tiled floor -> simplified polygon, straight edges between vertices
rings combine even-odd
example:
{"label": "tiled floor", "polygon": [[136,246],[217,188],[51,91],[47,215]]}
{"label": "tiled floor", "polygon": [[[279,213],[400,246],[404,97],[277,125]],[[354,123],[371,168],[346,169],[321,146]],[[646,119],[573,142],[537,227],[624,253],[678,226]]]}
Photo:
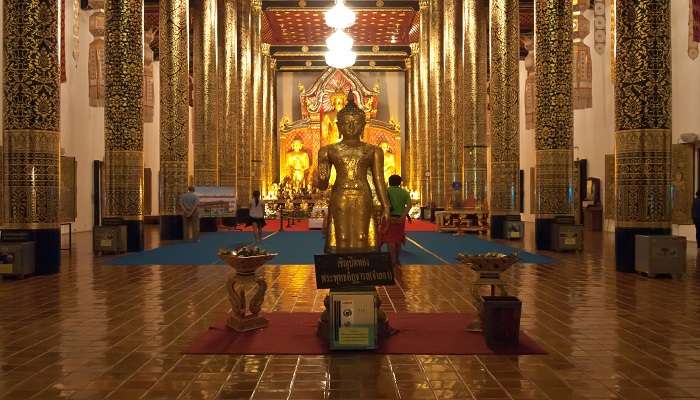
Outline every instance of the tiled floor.
{"label": "tiled floor", "polygon": [[[223,317],[228,308],[223,284],[227,270],[221,267],[109,267],[91,254],[89,233],[75,236],[73,254],[66,253],[61,275],[0,282],[0,399],[211,399],[535,399],[700,399],[700,272],[696,266],[694,242],[689,248],[689,271],[684,280],[649,279],[632,274],[617,274],[612,263],[612,234],[589,234],[584,254],[552,255],[563,262],[557,266],[522,266],[508,274],[510,289],[524,301],[523,328],[550,352],[545,356],[392,356],[346,355],[329,357],[265,356],[184,356],[179,353],[192,338]],[[456,266],[436,267],[405,266],[398,286],[381,291],[387,306],[400,311],[449,311],[470,310],[469,289],[472,273]],[[265,273],[270,285],[265,310],[301,311],[320,310],[324,292],[316,290],[311,266],[268,267]],[[157,231],[149,226],[149,245],[156,244]],[[528,227],[526,247],[532,248],[532,226]]]}

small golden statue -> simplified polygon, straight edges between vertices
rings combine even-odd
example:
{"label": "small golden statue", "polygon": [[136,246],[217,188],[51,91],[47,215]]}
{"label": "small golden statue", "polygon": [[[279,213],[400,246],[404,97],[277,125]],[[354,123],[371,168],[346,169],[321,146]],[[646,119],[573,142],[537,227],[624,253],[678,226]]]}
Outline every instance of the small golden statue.
{"label": "small golden statue", "polygon": [[396,174],[396,166],[395,157],[388,142],[382,140],[379,145],[383,152],[384,168],[384,178],[388,183],[389,176]]}
{"label": "small golden statue", "polygon": [[321,124],[322,144],[335,144],[341,140],[337,124],[337,118],[338,114],[345,106],[347,102],[347,97],[345,93],[339,91],[332,94],[330,98],[333,109],[325,113]]}
{"label": "small golden statue", "polygon": [[326,253],[344,253],[376,251],[378,247],[377,236],[379,229],[379,222],[375,217],[372,193],[368,179],[368,172],[371,172],[375,191],[381,205],[382,218],[389,219],[389,205],[386,184],[384,180],[384,153],[380,147],[360,141],[366,122],[365,113],[356,106],[352,95],[348,95],[348,104],[337,115],[337,126],[342,139],[339,143],[323,146],[318,152],[318,176],[317,185],[319,189],[324,190],[328,188],[331,175],[331,167],[335,168],[337,174],[330,197],[325,249]]}
{"label": "small golden statue", "polygon": [[285,186],[291,185],[293,190],[297,191],[307,186],[307,173],[310,167],[310,161],[308,153],[303,150],[304,145],[302,140],[300,138],[296,138],[292,141],[291,150],[286,153],[286,163],[287,177],[285,177]]}

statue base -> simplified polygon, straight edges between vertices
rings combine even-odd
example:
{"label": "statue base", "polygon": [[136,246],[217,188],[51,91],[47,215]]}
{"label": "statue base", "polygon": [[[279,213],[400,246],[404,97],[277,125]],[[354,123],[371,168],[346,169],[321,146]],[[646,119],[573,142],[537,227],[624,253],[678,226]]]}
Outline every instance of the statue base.
{"label": "statue base", "polygon": [[227,321],[227,326],[237,332],[245,332],[258,329],[267,327],[269,323],[267,319],[261,316],[257,315],[253,315],[245,317],[241,317],[230,315]]}

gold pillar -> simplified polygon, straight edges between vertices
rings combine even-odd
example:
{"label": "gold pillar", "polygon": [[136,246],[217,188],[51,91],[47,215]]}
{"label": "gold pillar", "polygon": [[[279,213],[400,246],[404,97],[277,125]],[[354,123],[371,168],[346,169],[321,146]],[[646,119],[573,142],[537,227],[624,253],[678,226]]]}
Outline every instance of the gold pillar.
{"label": "gold pillar", "polygon": [[413,99],[412,62],[414,54],[412,45],[412,54],[408,58],[404,60],[405,66],[405,87],[406,99],[405,103],[406,125],[407,128],[404,137],[404,143],[403,156],[401,160],[401,167],[403,182],[408,185],[409,190],[413,190],[413,178],[414,172],[413,165],[415,154],[414,136],[416,135],[413,117],[414,111],[412,103]]}
{"label": "gold pillar", "polygon": [[422,156],[418,171],[419,178],[421,182],[421,205],[431,204],[431,189],[430,180],[427,175],[431,169],[431,164],[432,144],[430,140],[430,130],[431,126],[429,122],[430,117],[429,100],[430,52],[430,0],[419,0],[420,11],[419,18],[420,28],[419,47],[422,51],[419,52],[418,69],[419,78],[418,85],[419,94],[417,111],[419,120],[418,127],[419,134],[418,138]]}
{"label": "gold pillar", "polygon": [[269,75],[270,45],[266,43],[262,43],[261,68],[260,74],[261,88],[261,104],[260,108],[261,112],[260,139],[260,158],[261,162],[260,187],[261,193],[266,194],[270,181],[269,176],[270,158],[268,153],[270,144],[268,138],[270,136],[269,121],[268,115],[270,102],[269,101]]}
{"label": "gold pillar", "polygon": [[251,162],[252,158],[251,143],[252,136],[251,132],[252,122],[252,59],[250,37],[251,39],[251,0],[238,0],[238,82],[240,93],[239,98],[239,127],[236,139],[237,169],[237,195],[240,203],[244,208],[251,196]]}
{"label": "gold pillar", "polygon": [[4,162],[2,182],[3,235],[12,230],[19,230],[29,233],[29,238],[35,242],[36,274],[54,273],[60,271],[60,232],[59,225],[60,97],[58,41],[58,0],[5,0],[4,5],[3,36],[4,60],[3,80],[4,84],[3,142]]}
{"label": "gold pillar", "polygon": [[127,251],[139,251],[143,249],[143,131],[142,108],[143,52],[143,0],[106,0],[105,53],[105,150],[104,201],[103,218],[115,217],[124,220],[127,226]]}
{"label": "gold pillar", "polygon": [[161,239],[182,239],[181,217],[178,207],[179,196],[187,191],[188,177],[189,99],[189,67],[188,0],[161,0],[159,4],[160,80],[160,173],[161,179],[159,209],[161,221]]}
{"label": "gold pillar", "polygon": [[572,0],[537,0],[536,5],[536,97],[535,137],[536,153],[536,244],[539,249],[551,250],[551,232],[553,219],[558,216],[573,216],[573,117],[572,92]]}
{"label": "gold pillar", "polygon": [[198,186],[218,186],[218,119],[217,112],[218,108],[217,43],[217,0],[198,0],[194,9],[193,34],[194,111],[194,130],[193,134],[194,156],[194,183]]}
{"label": "gold pillar", "polygon": [[445,191],[445,198],[442,204],[455,208],[461,207],[463,190],[454,188],[455,183],[463,184],[463,164],[464,142],[461,111],[457,106],[462,104],[459,84],[462,80],[461,64],[460,60],[462,35],[461,30],[461,4],[462,0],[444,0],[443,9],[443,46],[442,53],[443,67],[442,111],[442,131],[444,136],[443,145],[445,168],[443,179]]}
{"label": "gold pillar", "polygon": [[276,89],[277,91],[276,77],[277,63],[276,59],[271,57],[270,60],[270,78],[269,82],[270,86],[270,98],[269,96],[270,105],[268,118],[271,132],[269,140],[270,140],[269,153],[271,156],[271,161],[270,170],[271,182],[278,183],[280,182],[279,169],[280,162],[279,157],[279,146],[277,136],[277,122],[276,112],[277,106],[276,102],[277,96]]}
{"label": "gold pillar", "polygon": [[221,11],[219,20],[220,24],[218,31],[219,35],[219,66],[220,86],[219,95],[220,103],[219,126],[219,186],[236,187],[236,135],[239,130],[238,115],[239,90],[238,83],[238,37],[237,0],[221,0]]}
{"label": "gold pillar", "polygon": [[491,0],[491,69],[490,90],[489,94],[492,106],[491,111],[491,204],[490,211],[492,216],[491,233],[492,237],[499,238],[503,236],[503,223],[508,215],[519,215],[519,66],[519,0]]}
{"label": "gold pillar", "polygon": [[423,193],[423,173],[421,168],[426,149],[421,144],[421,136],[424,132],[421,132],[420,87],[420,48],[418,43],[414,43],[410,45],[412,50],[410,77],[411,114],[410,116],[411,126],[413,130],[410,138],[411,154],[410,164],[411,174],[410,179],[411,189],[419,193]]}
{"label": "gold pillar", "polygon": [[443,109],[442,99],[443,93],[442,54],[443,48],[442,41],[443,5],[437,1],[430,2],[429,45],[429,115],[428,119],[431,136],[430,159],[430,198],[433,205],[437,207],[445,207],[445,161],[444,146],[446,133],[443,129]]}
{"label": "gold pillar", "polygon": [[263,142],[263,83],[261,78],[263,69],[262,65],[263,61],[263,57],[261,37],[261,13],[262,0],[253,0],[252,5],[252,13],[251,20],[250,37],[252,60],[252,126],[251,130],[252,134],[250,145],[253,151],[252,168],[252,190],[261,190]]}
{"label": "gold pillar", "polygon": [[671,121],[672,117],[671,102],[671,55],[670,0],[616,0],[615,112],[616,142],[615,152],[616,166],[616,264],[619,271],[634,272],[634,234],[669,234],[671,226],[670,199]]}
{"label": "gold pillar", "polygon": [[463,122],[464,136],[464,198],[474,200],[477,207],[486,206],[487,198],[487,157],[486,126],[487,104],[486,100],[488,65],[488,24],[489,4],[488,0],[464,0],[463,11],[463,64],[464,76],[462,90],[464,94]]}

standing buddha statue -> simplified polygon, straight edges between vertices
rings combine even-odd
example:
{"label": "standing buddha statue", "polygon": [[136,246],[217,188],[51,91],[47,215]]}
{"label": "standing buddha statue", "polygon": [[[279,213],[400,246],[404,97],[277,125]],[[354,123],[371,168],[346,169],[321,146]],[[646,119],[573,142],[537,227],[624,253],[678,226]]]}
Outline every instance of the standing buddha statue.
{"label": "standing buddha statue", "polygon": [[337,91],[331,95],[330,99],[331,101],[332,109],[324,113],[321,124],[322,145],[334,144],[340,141],[340,136],[337,124],[337,115],[345,106],[347,102],[347,97],[345,93]]}
{"label": "standing buddha statue", "polygon": [[342,139],[337,143],[324,146],[318,152],[318,170],[317,185],[319,189],[326,190],[329,186],[332,166],[337,172],[336,179],[333,185],[330,197],[325,249],[326,253],[351,253],[376,251],[379,244],[377,238],[379,223],[375,217],[372,193],[368,179],[368,172],[371,172],[373,183],[382,211],[382,217],[388,219],[390,210],[384,174],[384,153],[380,147],[362,142],[361,138],[366,122],[366,113],[356,106],[352,95],[349,95],[347,104],[337,115],[337,126]]}

